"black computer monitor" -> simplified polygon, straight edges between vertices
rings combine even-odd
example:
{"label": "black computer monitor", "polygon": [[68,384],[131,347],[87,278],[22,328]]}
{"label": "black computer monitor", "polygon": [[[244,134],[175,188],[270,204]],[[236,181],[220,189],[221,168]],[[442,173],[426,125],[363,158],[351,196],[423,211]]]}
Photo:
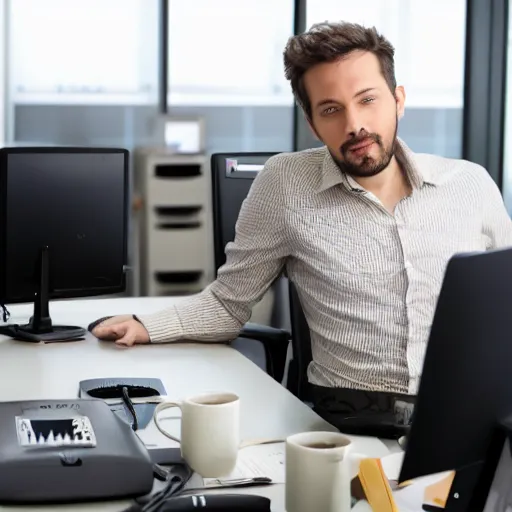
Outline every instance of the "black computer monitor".
{"label": "black computer monitor", "polygon": [[2,326],[0,332],[25,341],[73,340],[86,333],[82,327],[52,325],[48,304],[50,299],[83,297],[123,292],[126,288],[128,205],[128,151],[124,149],[55,147],[19,147],[0,149],[0,305],[34,301],[34,314],[28,324]]}
{"label": "black computer monitor", "polygon": [[447,267],[432,325],[418,394],[399,481],[456,469],[456,473],[446,510],[480,512],[483,508],[503,444],[507,418],[512,412],[512,249],[502,249],[484,253],[453,256]]}

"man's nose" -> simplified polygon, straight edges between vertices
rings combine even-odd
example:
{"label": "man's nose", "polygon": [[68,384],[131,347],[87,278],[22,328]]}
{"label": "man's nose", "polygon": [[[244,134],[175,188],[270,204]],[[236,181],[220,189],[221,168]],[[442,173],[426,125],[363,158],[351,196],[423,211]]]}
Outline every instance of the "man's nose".
{"label": "man's nose", "polygon": [[359,135],[364,129],[360,117],[355,109],[346,109],[346,131],[345,135],[349,138],[353,138]]}

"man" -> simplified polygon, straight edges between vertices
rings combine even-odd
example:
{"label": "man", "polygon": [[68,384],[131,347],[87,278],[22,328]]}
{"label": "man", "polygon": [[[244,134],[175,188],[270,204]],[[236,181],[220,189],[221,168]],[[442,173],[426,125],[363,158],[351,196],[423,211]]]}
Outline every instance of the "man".
{"label": "man", "polygon": [[313,360],[307,376],[316,389],[341,388],[412,395],[416,393],[429,331],[446,264],[456,252],[487,250],[512,245],[512,226],[498,189],[484,168],[468,162],[412,152],[397,136],[398,123],[404,112],[405,90],[395,82],[393,46],[374,30],[348,23],[321,24],[289,40],[284,55],[286,76],[310,126],[325,147],[272,157],[258,176],[240,212],[235,241],[226,247],[227,261],[215,281],[204,292],[168,310],[134,319],[130,316],[113,318],[94,328],[94,335],[122,344],[171,342],[185,339],[218,341],[235,338],[243,324],[250,319],[251,309],[284,269],[297,288],[311,332]]}

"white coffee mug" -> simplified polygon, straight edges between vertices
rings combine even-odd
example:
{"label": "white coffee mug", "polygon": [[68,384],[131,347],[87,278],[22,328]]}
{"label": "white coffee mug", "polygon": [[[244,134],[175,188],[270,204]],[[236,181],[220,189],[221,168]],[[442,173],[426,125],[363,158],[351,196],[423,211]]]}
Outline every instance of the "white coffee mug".
{"label": "white coffee mug", "polygon": [[240,441],[240,430],[239,397],[232,393],[215,393],[191,397],[179,402],[167,402],[158,405],[155,416],[162,410],[177,406],[182,410],[181,429],[181,452],[182,456],[191,468],[204,478],[219,478],[227,475],[232,472],[236,465]]}
{"label": "white coffee mug", "polygon": [[352,441],[344,435],[334,432],[306,432],[293,435],[286,439],[286,512],[310,512],[314,511],[331,512],[349,512],[351,508],[351,502],[350,483],[352,474],[351,461],[348,454]]}

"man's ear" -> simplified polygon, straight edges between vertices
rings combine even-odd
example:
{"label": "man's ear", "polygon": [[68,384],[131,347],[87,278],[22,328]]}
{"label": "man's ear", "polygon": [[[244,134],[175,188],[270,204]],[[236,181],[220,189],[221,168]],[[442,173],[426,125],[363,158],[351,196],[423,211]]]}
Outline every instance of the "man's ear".
{"label": "man's ear", "polygon": [[395,98],[397,106],[397,116],[400,120],[403,117],[405,109],[405,103],[406,95],[405,90],[403,86],[397,86],[395,90]]}

